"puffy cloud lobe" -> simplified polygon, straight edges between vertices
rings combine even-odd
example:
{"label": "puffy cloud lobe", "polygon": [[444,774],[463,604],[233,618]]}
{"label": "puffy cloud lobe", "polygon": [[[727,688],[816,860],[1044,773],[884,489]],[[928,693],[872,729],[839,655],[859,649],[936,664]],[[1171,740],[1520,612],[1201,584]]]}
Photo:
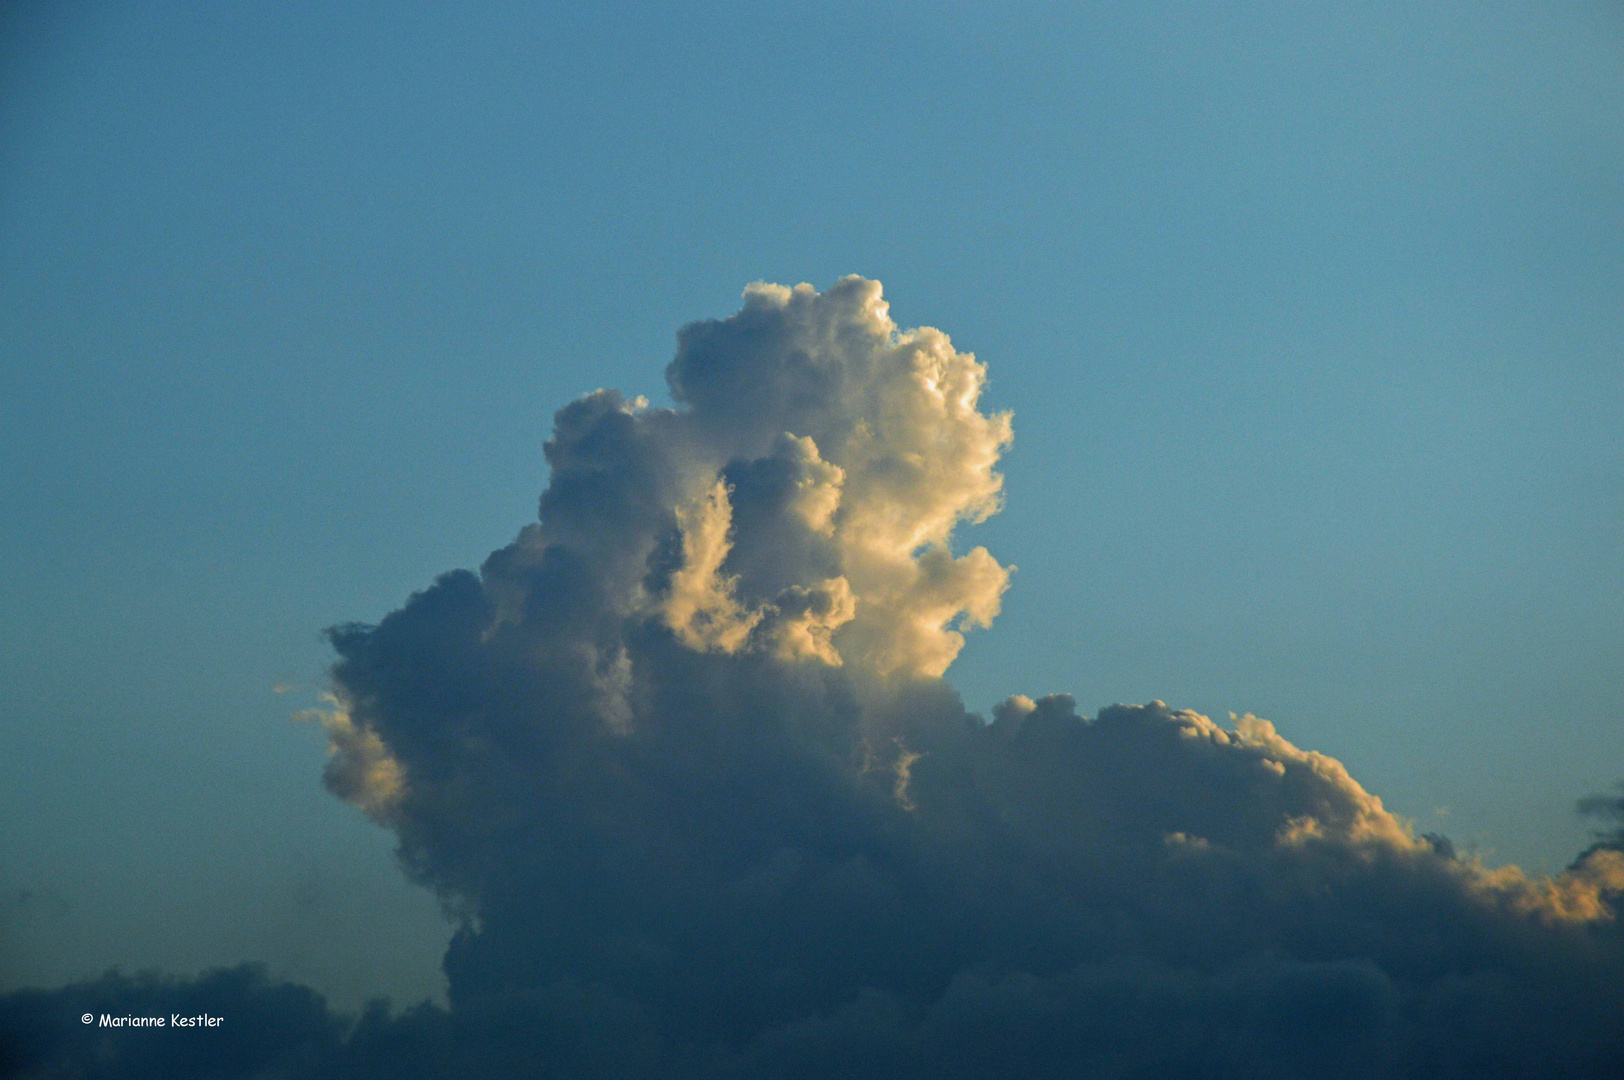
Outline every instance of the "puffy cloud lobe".
{"label": "puffy cloud lobe", "polygon": [[[1597,831],[1597,847],[1603,847],[1624,850],[1624,795],[1594,795],[1579,800],[1578,811],[1583,815],[1618,822],[1614,829]],[[1624,792],[1624,784],[1620,784],[1620,790]]]}
{"label": "puffy cloud lobe", "polygon": [[331,792],[382,824],[390,823],[402,792],[402,769],[375,730],[355,724],[342,702],[331,694],[324,694],[328,707],[301,711],[295,719],[319,723],[328,735],[329,762],[324,772],[324,782]]}
{"label": "puffy cloud lobe", "polygon": [[849,276],[821,295],[808,286],[753,285],[746,290],[744,310],[729,319],[685,326],[667,376],[674,399],[687,408],[701,457],[724,462],[738,476],[752,472],[751,463],[776,454],[787,463],[798,457],[807,467],[790,493],[773,490],[771,468],[754,470],[767,488],[752,486],[750,493],[769,500],[794,495],[786,506],[811,535],[782,548],[768,546],[766,530],[741,530],[738,546],[760,539],[738,558],[768,581],[802,576],[822,565],[845,577],[855,599],[854,617],[835,634],[837,649],[880,671],[933,676],[943,674],[963,644],[952,623],[986,627],[996,614],[1009,574],[981,547],[955,559],[947,548],[952,531],[961,521],[981,521],[997,510],[1001,481],[993,466],[1011,438],[1011,417],[977,410],[986,369],[933,328],[900,332],[890,319],[878,283]]}
{"label": "puffy cloud lobe", "polygon": [[984,723],[940,677],[961,645],[957,628],[991,621],[1009,573],[981,549],[954,555],[952,530],[995,511],[1009,418],[977,411],[985,370],[934,330],[896,331],[875,283],[848,277],[826,292],[753,285],[735,317],[685,327],[668,376],[677,408],[659,409],[600,390],[558,412],[539,520],[474,572],[449,573],[376,625],[336,628],[329,787],[396,831],[407,871],[442,895],[462,923],[445,958],[452,1008],[370,1013],[311,1059],[315,1076],[510,1075],[723,1077],[1246,1076],[1617,1076],[1624,1068],[1624,946],[1613,912],[1624,888],[1624,856],[1605,839],[1554,880],[1487,868],[1408,828],[1331,758],[1298,748],[1255,716],[1223,724],[1155,702],[1080,717],[1070,696],[1010,697]]}

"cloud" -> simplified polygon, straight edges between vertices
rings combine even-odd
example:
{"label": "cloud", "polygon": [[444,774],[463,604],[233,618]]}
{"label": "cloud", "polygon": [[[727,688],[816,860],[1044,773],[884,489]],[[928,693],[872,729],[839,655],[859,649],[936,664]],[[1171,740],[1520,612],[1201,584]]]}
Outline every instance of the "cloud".
{"label": "cloud", "polygon": [[311,1057],[310,1075],[827,1076],[1605,1076],[1624,1068],[1624,943],[1613,913],[1624,886],[1624,853],[1603,842],[1549,880],[1457,857],[1443,838],[1418,836],[1331,758],[1296,747],[1265,720],[1242,715],[1227,725],[1155,702],[1080,717],[1070,696],[1010,697],[984,722],[941,677],[971,629],[993,621],[1010,572],[981,547],[956,554],[955,529],[996,513],[1011,417],[979,411],[986,370],[939,331],[893,325],[877,283],[848,277],[827,291],[754,284],[734,317],[685,326],[668,373],[673,409],[597,390],[557,413],[539,519],[479,569],[446,574],[376,625],[335,628],[328,787],[395,832],[407,873],[437,891],[461,923],[445,958],[451,1008],[370,1013]]}
{"label": "cloud", "polygon": [[[941,676],[963,644],[953,625],[987,626],[996,615],[1009,574],[981,547],[954,558],[948,539],[959,522],[981,520],[997,510],[1002,480],[993,467],[1011,437],[1011,417],[977,410],[986,369],[933,328],[901,331],[890,320],[878,283],[850,276],[821,295],[808,286],[753,285],[737,316],[685,326],[667,378],[680,410],[648,419],[672,433],[672,467],[698,484],[688,508],[676,506],[689,573],[703,569],[694,547],[705,523],[722,523],[730,499],[735,508],[731,551],[739,599],[752,615],[788,605],[799,612],[814,595],[820,615],[813,637],[829,636],[830,648],[788,653],[832,661],[848,656],[880,672]],[[742,630],[741,618],[718,599],[718,621]],[[689,599],[674,583],[669,603]]]}
{"label": "cloud", "polygon": [[299,711],[295,716],[296,720],[319,723],[328,736],[328,763],[324,771],[324,782],[332,793],[360,809],[377,822],[388,824],[400,800],[403,786],[401,765],[392,755],[376,731],[356,724],[339,698],[325,693],[323,699],[329,707]]}
{"label": "cloud", "polygon": [[[261,968],[248,965],[187,980],[145,975],[128,978],[113,972],[99,979],[49,992],[26,990],[0,996],[0,1077],[77,1077],[113,1080],[171,1080],[178,1077],[259,1077],[313,1075],[307,1070],[336,1056],[347,1024],[330,1014],[321,996],[303,987],[269,981]],[[163,1027],[102,1027],[101,1017],[163,1018]],[[172,1027],[173,1016],[189,1018],[207,1014],[225,1019],[221,1026]]]}

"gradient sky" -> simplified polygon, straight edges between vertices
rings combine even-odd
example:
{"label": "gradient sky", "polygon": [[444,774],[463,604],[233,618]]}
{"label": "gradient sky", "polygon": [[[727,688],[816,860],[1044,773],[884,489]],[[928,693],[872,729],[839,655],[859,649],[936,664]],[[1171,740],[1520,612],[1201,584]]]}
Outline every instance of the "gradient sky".
{"label": "gradient sky", "polygon": [[181,971],[257,958],[344,1001],[435,993],[448,926],[391,863],[391,838],[321,790],[321,732],[290,721],[324,686],[325,626],[378,619],[446,568],[475,565],[534,515],[552,411],[599,385],[668,402],[662,376],[681,323],[730,314],[750,280],[827,285],[848,272],[880,279],[899,324],[937,326],[990,367],[989,406],[1015,412],[1003,515],[960,536],[1019,568],[993,629],[976,633],[949,675],[973,710],[1015,693],[1071,692],[1084,710],[1157,698],[1214,715],[1254,711],[1299,745],[1331,754],[1398,813],[1496,861],[1555,871],[1587,841],[1574,801],[1624,779],[1624,18],[1615,4],[824,5],[349,6],[282,4],[9,5],[0,19],[0,731],[0,986],[58,983],[115,965]]}

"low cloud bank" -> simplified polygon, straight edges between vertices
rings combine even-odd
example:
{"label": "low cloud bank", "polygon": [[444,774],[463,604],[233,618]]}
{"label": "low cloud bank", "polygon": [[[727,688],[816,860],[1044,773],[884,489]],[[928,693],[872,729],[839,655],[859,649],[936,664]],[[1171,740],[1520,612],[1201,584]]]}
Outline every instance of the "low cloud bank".
{"label": "low cloud bank", "polygon": [[[1009,698],[987,720],[968,713],[943,677],[969,630],[991,624],[1011,573],[982,548],[954,554],[953,530],[997,511],[1010,416],[979,411],[985,368],[934,329],[898,330],[875,282],[846,277],[825,293],[756,284],[734,317],[686,326],[667,374],[675,409],[597,391],[558,412],[539,518],[479,570],[447,574],[377,625],[335,628],[328,787],[398,835],[403,866],[461,921],[445,959],[450,1009],[373,1010],[346,1028],[297,990],[232,972],[240,1014],[292,1032],[286,1049],[209,1075],[813,1077],[1158,1076],[1624,1076],[1624,942],[1613,914],[1624,888],[1620,833],[1607,833],[1560,876],[1537,879],[1456,856],[1443,838],[1417,836],[1331,758],[1296,747],[1250,715],[1226,725],[1155,702],[1079,717],[1070,697]],[[13,1075],[146,1075],[94,1071],[140,1051],[139,1031],[106,1037],[59,1021],[13,1061]],[[115,979],[3,1001],[0,1032],[103,993],[136,1000],[204,987]]]}

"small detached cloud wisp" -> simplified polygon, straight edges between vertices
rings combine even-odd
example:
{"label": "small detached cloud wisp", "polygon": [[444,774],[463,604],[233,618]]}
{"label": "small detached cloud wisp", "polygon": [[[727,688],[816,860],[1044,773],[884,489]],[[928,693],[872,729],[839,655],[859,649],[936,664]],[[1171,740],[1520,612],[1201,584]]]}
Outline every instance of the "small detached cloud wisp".
{"label": "small detached cloud wisp", "polygon": [[[1267,721],[1243,715],[1227,726],[1156,702],[1079,717],[1070,696],[1010,697],[984,722],[942,678],[970,630],[992,623],[1011,574],[981,547],[955,553],[954,530],[997,512],[1011,416],[979,410],[986,369],[936,329],[899,330],[875,282],[849,276],[828,290],[753,284],[736,315],[683,327],[668,374],[673,409],[597,390],[558,412],[538,519],[475,572],[449,572],[377,625],[335,628],[328,788],[397,834],[403,866],[460,920],[444,962],[451,1003],[323,1026],[304,999],[249,972],[230,985],[242,1002],[261,996],[267,1016],[301,1002],[299,1040],[263,1047],[232,1075],[804,1077],[1447,1077],[1624,1075],[1624,850],[1614,831],[1552,879],[1486,867],[1395,818],[1334,759],[1293,746]],[[36,1071],[94,1059],[88,1036],[64,1030],[35,1053]],[[56,992],[130,1007],[141,986],[105,981]],[[151,982],[144,993],[175,996],[187,987]]]}

